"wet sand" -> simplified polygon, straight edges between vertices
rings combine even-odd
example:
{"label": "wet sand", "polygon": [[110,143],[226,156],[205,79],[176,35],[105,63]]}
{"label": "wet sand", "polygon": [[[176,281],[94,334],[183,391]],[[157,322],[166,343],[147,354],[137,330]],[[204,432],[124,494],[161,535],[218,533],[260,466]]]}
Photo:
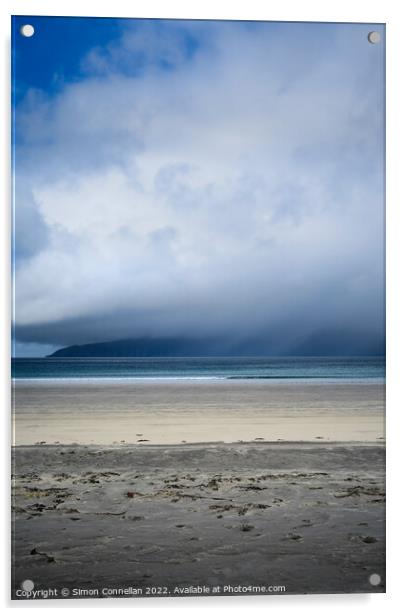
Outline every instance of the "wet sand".
{"label": "wet sand", "polygon": [[[219,586],[223,595],[225,585],[275,586],[274,593],[307,593],[384,592],[384,447],[379,445],[350,445],[343,443],[247,443],[162,446],[142,445],[111,447],[75,446],[31,446],[14,448],[15,490],[15,550],[14,591],[27,579],[33,580],[36,589],[67,588],[70,596],[103,596],[104,589],[138,589],[146,597],[147,588],[161,588],[161,594],[174,594],[198,585]],[[381,583],[374,587],[368,580],[373,573],[381,576]]]}

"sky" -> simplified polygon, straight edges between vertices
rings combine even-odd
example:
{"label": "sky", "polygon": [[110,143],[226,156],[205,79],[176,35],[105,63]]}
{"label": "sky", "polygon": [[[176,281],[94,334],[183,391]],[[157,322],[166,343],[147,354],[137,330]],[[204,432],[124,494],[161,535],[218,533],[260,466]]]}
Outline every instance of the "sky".
{"label": "sky", "polygon": [[[383,25],[196,21],[39,17],[15,17],[13,21],[14,199],[14,356],[43,356],[62,346],[141,337],[204,337],[230,341],[263,340],[269,355],[316,354],[366,355],[384,353],[384,29]],[[19,32],[22,23],[34,24],[35,36],[25,39]],[[383,34],[380,44],[369,44],[367,34],[373,29]]]}

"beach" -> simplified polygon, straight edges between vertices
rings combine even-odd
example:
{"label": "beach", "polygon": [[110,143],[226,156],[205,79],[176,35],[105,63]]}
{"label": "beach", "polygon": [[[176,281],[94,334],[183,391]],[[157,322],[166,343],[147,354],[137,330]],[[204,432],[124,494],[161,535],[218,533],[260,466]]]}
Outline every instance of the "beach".
{"label": "beach", "polygon": [[384,579],[384,448],[379,446],[335,444],[254,444],[231,444],[127,447],[52,446],[20,447],[15,449],[15,464],[18,469],[15,486],[16,544],[15,589],[26,579],[33,579],[38,588],[68,588],[72,596],[75,589],[101,593],[103,589],[140,588],[145,596],[147,588],[166,588],[168,594],[174,594],[174,589],[201,585],[223,587],[229,585],[274,585],[279,593],[384,592],[384,583],[371,587],[369,577],[374,573]]}
{"label": "beach", "polygon": [[130,443],[175,444],[179,443],[253,441],[254,439],[304,441],[320,440],[377,442],[384,437],[384,403],[385,387],[382,383],[360,382],[323,382],[307,381],[231,380],[96,379],[17,380],[14,390],[15,445],[32,445],[36,443],[52,443],[107,444]]}
{"label": "beach", "polygon": [[41,589],[67,589],[65,598],[107,596],[180,596],[188,594],[303,593],[384,592],[385,586],[385,457],[383,415],[384,385],[377,383],[273,383],[266,381],[166,381],[59,382],[18,382],[14,389],[16,444],[13,450],[14,498],[13,593],[28,579]]}

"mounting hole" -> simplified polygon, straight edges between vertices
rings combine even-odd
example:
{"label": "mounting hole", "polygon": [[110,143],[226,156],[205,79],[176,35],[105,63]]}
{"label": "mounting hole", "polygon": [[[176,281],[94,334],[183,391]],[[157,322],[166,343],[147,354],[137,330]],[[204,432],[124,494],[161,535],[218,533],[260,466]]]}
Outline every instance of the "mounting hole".
{"label": "mounting hole", "polygon": [[370,584],[374,586],[378,586],[381,582],[381,577],[379,574],[375,573],[374,573],[370,575],[369,580]]}
{"label": "mounting hole", "polygon": [[373,44],[378,44],[381,40],[381,36],[379,32],[377,31],[372,31],[371,33],[370,31],[367,37],[369,42]]}
{"label": "mounting hole", "polygon": [[29,24],[24,24],[20,29],[22,36],[27,37],[29,37],[28,38],[33,36],[35,32],[33,25]]}
{"label": "mounting hole", "polygon": [[32,580],[28,579],[26,580],[24,580],[21,585],[22,589],[27,592],[31,592],[34,588],[34,583]]}

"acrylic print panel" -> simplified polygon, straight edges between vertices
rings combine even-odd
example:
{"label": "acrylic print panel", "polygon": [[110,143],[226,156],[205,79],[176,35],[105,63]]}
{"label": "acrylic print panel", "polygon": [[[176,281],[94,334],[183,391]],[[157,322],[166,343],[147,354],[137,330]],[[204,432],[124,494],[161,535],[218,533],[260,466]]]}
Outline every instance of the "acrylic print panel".
{"label": "acrylic print panel", "polygon": [[244,22],[34,17],[13,18],[14,302],[13,341],[13,530],[12,595],[14,599],[209,595],[385,592],[384,496],[384,75],[385,30],[382,24]]}

